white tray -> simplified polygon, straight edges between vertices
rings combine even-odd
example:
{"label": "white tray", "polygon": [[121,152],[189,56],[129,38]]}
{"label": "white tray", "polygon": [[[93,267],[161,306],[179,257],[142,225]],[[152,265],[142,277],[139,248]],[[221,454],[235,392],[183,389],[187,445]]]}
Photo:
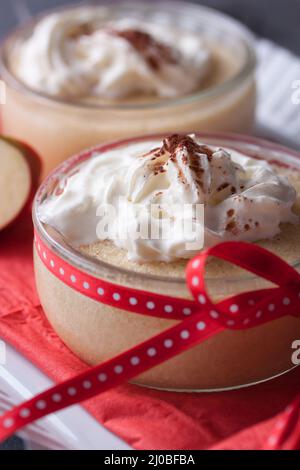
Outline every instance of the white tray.
{"label": "white tray", "polygon": [[[72,407],[45,418],[34,424],[28,427],[19,434],[25,441],[26,448],[33,450],[43,449],[54,450],[128,450],[130,447],[103,427],[87,412],[80,406],[72,406]],[[27,400],[38,393],[52,386],[53,382],[20,354],[11,347],[7,345],[6,350],[6,366],[0,366],[0,414],[25,400]]]}

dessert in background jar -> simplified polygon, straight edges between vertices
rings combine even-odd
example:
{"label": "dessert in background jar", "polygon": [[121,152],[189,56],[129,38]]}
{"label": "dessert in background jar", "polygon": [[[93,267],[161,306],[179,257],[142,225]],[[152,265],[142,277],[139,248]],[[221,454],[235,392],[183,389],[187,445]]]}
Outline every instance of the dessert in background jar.
{"label": "dessert in background jar", "polygon": [[30,142],[45,158],[45,174],[70,155],[97,143],[130,136],[163,132],[184,132],[194,130],[236,131],[246,133],[251,131],[254,118],[255,100],[254,68],[255,60],[250,33],[239,23],[213,10],[190,4],[138,2],[107,6],[79,6],[51,12],[14,32],[5,42],[1,51],[1,73],[7,85],[7,104],[1,108],[4,132]]}
{"label": "dessert in background jar", "polygon": [[[48,178],[40,189],[35,202],[34,219],[37,236],[63,262],[95,277],[114,284],[153,293],[189,299],[191,295],[185,283],[185,264],[202,248],[196,244],[202,241],[204,248],[225,240],[242,240],[260,244],[298,268],[300,256],[300,232],[299,215],[300,169],[299,156],[287,149],[255,139],[241,140],[237,138],[213,135],[176,135],[138,138],[96,148],[71,159]],[[135,381],[148,386],[179,390],[214,390],[244,386],[274,377],[292,368],[291,345],[300,333],[300,319],[289,316],[243,331],[226,330],[188,351],[143,374]],[[35,249],[35,264],[37,287],[45,313],[56,331],[73,352],[89,364],[98,364],[127,350],[173,325],[177,321],[140,315],[122,310],[118,305],[118,297],[112,305],[101,303],[76,290],[76,277],[72,275],[70,283],[61,275],[59,262],[54,266],[45,261],[42,251]],[[211,296],[217,301],[236,294],[266,287],[268,282],[214,258],[207,266],[206,280]],[[172,228],[165,237],[158,228],[163,220]],[[204,211],[186,212],[186,206],[196,207],[200,205]],[[106,230],[100,230],[101,223],[108,214],[105,223]],[[146,226],[148,231],[143,233],[140,228]]]}

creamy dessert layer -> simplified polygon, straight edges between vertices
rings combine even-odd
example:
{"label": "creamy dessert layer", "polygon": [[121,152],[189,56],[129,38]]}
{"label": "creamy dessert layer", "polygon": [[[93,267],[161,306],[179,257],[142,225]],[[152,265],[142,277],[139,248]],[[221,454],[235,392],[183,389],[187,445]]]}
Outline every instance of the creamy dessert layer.
{"label": "creamy dessert layer", "polygon": [[224,82],[237,73],[240,66],[239,60],[225,47],[216,46],[213,41],[207,39],[203,34],[182,29],[175,26],[171,20],[164,23],[147,22],[132,18],[107,21],[103,7],[81,7],[50,14],[38,22],[29,37],[17,43],[14,48],[11,59],[12,69],[19,79],[33,89],[58,97],[73,100],[125,100],[129,98],[137,100],[176,98]]}
{"label": "creamy dessert layer", "polygon": [[[161,141],[143,141],[118,147],[100,154],[96,152],[74,172],[62,179],[55,192],[40,207],[39,216],[42,221],[58,230],[69,243],[84,253],[115,265],[138,271],[164,275],[183,276],[186,259],[192,258],[202,248],[227,240],[238,240],[258,242],[289,260],[300,247],[299,203],[297,194],[300,190],[300,176],[298,171],[281,166],[228,149],[209,146],[199,141],[196,136],[175,134]],[[160,231],[162,223],[167,223],[170,229],[164,237]],[[221,264],[216,262],[216,273],[220,274]],[[202,240],[203,246],[197,248],[197,244]],[[141,228],[146,226],[146,235]]]}
{"label": "creamy dessert layer", "polygon": [[[90,244],[81,246],[80,251],[84,254],[113,265],[125,269],[152,275],[176,278],[185,278],[186,259],[181,259],[169,263],[161,262],[155,262],[139,263],[129,260],[126,250],[118,248],[112,241],[107,240],[105,241],[100,241]],[[300,261],[300,224],[290,224],[284,223],[280,225],[280,233],[270,239],[261,240],[256,242],[261,246],[271,251],[284,259],[292,265]],[[241,269],[217,259],[211,259],[208,264],[207,271],[207,277],[217,279],[230,279],[235,278],[239,275],[245,276]],[[286,169],[280,166],[272,165],[275,171],[281,175],[286,176],[300,195],[300,175],[298,171]],[[293,211],[295,215],[300,216],[300,202],[298,197],[293,207]]]}

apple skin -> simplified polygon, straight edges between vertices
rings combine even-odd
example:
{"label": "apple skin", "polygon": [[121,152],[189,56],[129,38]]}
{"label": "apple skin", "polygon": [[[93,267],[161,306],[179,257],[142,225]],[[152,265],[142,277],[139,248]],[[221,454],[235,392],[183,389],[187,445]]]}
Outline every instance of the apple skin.
{"label": "apple skin", "polygon": [[31,174],[32,181],[32,185],[36,191],[39,184],[42,171],[42,160],[35,150],[26,143],[4,135],[0,135],[0,139],[4,141],[10,145],[14,147],[21,152],[29,166]]}
{"label": "apple skin", "polygon": [[8,136],[0,135],[0,139],[16,149],[21,152],[21,153],[28,165],[30,171],[31,181],[31,188],[28,194],[28,196],[23,205],[17,214],[15,214],[12,218],[4,227],[0,228],[0,231],[5,230],[18,221],[28,211],[31,206],[34,196],[39,185],[42,171],[42,160],[35,150],[26,143],[15,139]]}

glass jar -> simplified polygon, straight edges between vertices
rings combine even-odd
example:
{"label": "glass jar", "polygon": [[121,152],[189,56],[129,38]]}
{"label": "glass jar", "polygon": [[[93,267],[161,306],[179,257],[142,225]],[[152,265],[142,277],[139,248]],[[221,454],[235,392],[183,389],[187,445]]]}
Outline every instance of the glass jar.
{"label": "glass jar", "polygon": [[[136,379],[136,383],[156,388],[181,391],[207,391],[237,388],[267,380],[277,376],[293,368],[292,357],[292,343],[300,338],[300,319],[288,316],[257,327],[241,331],[226,330],[176,357],[148,371]],[[84,295],[60,279],[45,266],[43,259],[35,248],[34,258],[37,288],[44,311],[54,329],[69,348],[88,364],[95,365],[117,355],[174,325],[177,321],[135,314],[94,300]],[[54,230],[42,224],[38,216],[39,208],[43,201],[55,190],[62,176],[74,171],[82,163],[89,159],[94,152],[88,151],[66,161],[49,176],[38,191],[33,208],[33,217],[36,233],[40,239],[59,259],[82,272],[111,283],[149,292],[190,299],[191,295],[186,285],[184,277],[171,277],[152,275],[132,271],[86,256],[72,247]],[[283,147],[253,138],[243,138],[232,135],[200,134],[200,139],[208,144],[235,149],[241,152],[289,167],[296,172],[300,171],[300,155]],[[255,276],[236,269],[223,270],[206,280],[211,295],[216,301],[239,293],[269,287],[269,283]],[[119,146],[149,138],[149,136],[97,147],[100,154]],[[300,254],[294,246],[285,258],[299,270],[300,264]]]}
{"label": "glass jar", "polygon": [[252,43],[252,37],[248,30],[236,21],[216,11],[196,5],[177,2],[139,2],[114,3],[110,6],[102,7],[105,20],[115,20],[125,17],[131,17],[145,21],[165,24],[167,20],[176,28],[197,32],[215,45],[216,49],[222,49],[231,57],[236,71],[225,81],[193,94],[175,99],[152,102],[134,102],[102,104],[95,102],[70,102],[30,89],[15,76],[12,65],[13,51],[15,46],[31,34],[40,17],[36,18],[31,23],[19,28],[6,39],[0,51],[0,74],[6,85],[6,104],[1,108],[2,132],[18,139],[29,142],[41,155],[44,161],[44,175],[68,157],[85,148],[103,142],[131,136],[163,132],[218,131],[247,133],[251,132],[254,121],[256,93],[254,76],[255,66],[255,55]]}

